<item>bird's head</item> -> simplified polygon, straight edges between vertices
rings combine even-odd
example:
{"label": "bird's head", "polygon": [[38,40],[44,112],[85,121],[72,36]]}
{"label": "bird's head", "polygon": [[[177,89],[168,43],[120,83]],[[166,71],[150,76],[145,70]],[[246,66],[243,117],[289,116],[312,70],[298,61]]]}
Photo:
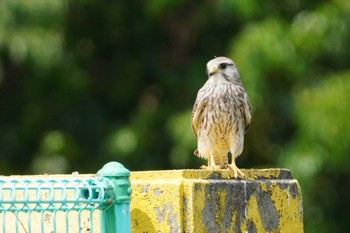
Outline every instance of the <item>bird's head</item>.
{"label": "bird's head", "polygon": [[208,78],[216,78],[218,79],[223,78],[228,81],[240,81],[239,74],[237,68],[235,64],[231,59],[224,57],[216,57],[208,62],[207,65],[207,70]]}

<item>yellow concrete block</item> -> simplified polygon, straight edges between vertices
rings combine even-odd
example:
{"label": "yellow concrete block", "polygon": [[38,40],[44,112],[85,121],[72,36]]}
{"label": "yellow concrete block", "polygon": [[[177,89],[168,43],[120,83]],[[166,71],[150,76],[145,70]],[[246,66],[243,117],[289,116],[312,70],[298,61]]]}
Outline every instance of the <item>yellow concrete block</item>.
{"label": "yellow concrete block", "polygon": [[211,233],[222,232],[289,232],[298,233],[303,232],[303,215],[301,191],[297,180],[293,179],[288,169],[280,169],[246,170],[242,169],[246,176],[245,180],[234,179],[232,171],[180,170],[132,172],[130,178],[133,190],[131,202],[131,224],[133,233],[148,233],[207,232]]}

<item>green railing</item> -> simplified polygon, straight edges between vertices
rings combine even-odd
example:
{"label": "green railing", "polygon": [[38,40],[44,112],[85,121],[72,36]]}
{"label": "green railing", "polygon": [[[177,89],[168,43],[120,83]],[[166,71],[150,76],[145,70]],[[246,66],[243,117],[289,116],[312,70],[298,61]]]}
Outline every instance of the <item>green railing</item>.
{"label": "green railing", "polygon": [[130,207],[129,207],[131,191],[129,177],[130,172],[122,164],[115,162],[109,162],[95,175],[90,176],[74,174],[67,176],[36,176],[24,177],[6,176],[0,177],[0,232],[4,233],[13,232],[37,233],[38,232],[78,232],[125,233],[130,232]]}

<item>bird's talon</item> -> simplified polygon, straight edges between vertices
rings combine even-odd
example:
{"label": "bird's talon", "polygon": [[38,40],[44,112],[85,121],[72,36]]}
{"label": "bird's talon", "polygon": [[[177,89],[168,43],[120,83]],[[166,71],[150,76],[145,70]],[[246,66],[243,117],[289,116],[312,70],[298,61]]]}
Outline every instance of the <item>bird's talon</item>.
{"label": "bird's talon", "polygon": [[208,170],[220,170],[221,168],[221,166],[220,165],[208,166],[203,165],[199,167],[201,168],[199,169]]}
{"label": "bird's talon", "polygon": [[231,164],[227,166],[228,170],[232,170],[234,173],[234,178],[240,178],[244,179],[245,177],[244,173],[236,166]]}

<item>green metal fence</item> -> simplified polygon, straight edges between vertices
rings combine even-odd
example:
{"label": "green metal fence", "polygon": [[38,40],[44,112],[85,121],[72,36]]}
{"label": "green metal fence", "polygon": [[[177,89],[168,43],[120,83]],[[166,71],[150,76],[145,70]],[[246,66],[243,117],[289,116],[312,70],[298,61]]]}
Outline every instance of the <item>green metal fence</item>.
{"label": "green metal fence", "polygon": [[70,176],[40,176],[24,177],[6,176],[0,177],[0,232],[4,233],[13,232],[35,233],[40,232],[90,232],[113,233],[126,233],[130,232],[130,207],[129,207],[131,191],[129,177],[130,172],[122,164],[115,162],[110,162],[103,167],[95,176],[84,176],[73,174]]}

